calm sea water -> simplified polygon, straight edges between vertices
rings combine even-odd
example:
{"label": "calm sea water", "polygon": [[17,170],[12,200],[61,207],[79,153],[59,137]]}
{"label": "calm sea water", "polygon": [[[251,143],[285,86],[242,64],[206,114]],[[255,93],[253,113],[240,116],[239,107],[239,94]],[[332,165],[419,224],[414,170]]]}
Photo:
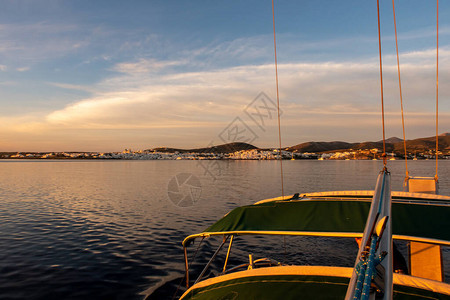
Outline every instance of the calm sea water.
{"label": "calm sea water", "polygon": [[[200,232],[231,209],[239,205],[251,204],[259,200],[281,195],[279,163],[275,161],[229,161],[207,162],[203,166],[194,161],[22,161],[0,160],[0,299],[145,299],[171,299],[184,273],[184,265],[181,241],[189,234]],[[321,161],[300,160],[283,162],[284,172],[285,194],[330,190],[359,189],[373,189],[377,175],[382,166],[380,161]],[[352,265],[357,250],[352,239],[337,242],[329,238],[308,238],[256,237],[238,239],[231,263],[238,263],[250,251],[256,258],[267,256],[288,263]],[[198,274],[207,257],[213,253],[219,241],[211,239],[202,244],[192,272]],[[411,175],[434,176],[434,161],[412,161],[409,166]],[[401,190],[404,173],[404,161],[389,161],[393,182],[393,190]],[[441,194],[450,195],[450,161],[441,161],[439,170]],[[222,258],[211,269],[212,273],[218,272]],[[188,189],[181,183],[191,175]],[[179,202],[184,195],[193,195],[187,201]],[[213,170],[214,177],[205,172],[205,168]],[[198,243],[188,249],[191,256]],[[259,250],[250,246],[255,243],[263,247]],[[447,248],[444,259],[449,262]],[[450,274],[446,269],[447,282]]]}

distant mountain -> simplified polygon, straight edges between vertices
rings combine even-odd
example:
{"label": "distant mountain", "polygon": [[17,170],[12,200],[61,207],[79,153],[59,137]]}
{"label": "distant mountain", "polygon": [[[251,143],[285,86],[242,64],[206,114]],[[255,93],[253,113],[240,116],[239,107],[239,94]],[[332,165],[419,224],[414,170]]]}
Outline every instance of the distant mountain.
{"label": "distant mountain", "polygon": [[341,150],[350,148],[355,144],[344,142],[338,141],[335,141],[331,142],[309,142],[303,143],[290,147],[289,146],[286,150],[288,151],[307,152],[322,152],[334,150]]}
{"label": "distant mountain", "polygon": [[[386,143],[390,143],[393,144],[401,142],[403,142],[403,139],[401,139],[397,137],[393,137],[386,139]],[[383,141],[381,140],[379,141],[378,142],[378,143],[382,143]]]}
{"label": "distant mountain", "polygon": [[[434,136],[432,137],[415,139],[406,141],[406,145],[408,152],[419,151],[421,152],[435,149],[436,145],[436,137]],[[450,150],[450,134],[447,133],[446,135],[440,135],[438,138],[438,145],[440,150]],[[403,142],[394,144],[394,151],[399,152],[403,151]]]}
{"label": "distant mountain", "polygon": [[231,153],[237,151],[247,150],[258,149],[258,148],[253,145],[246,143],[238,142],[234,142],[236,143],[221,144],[223,145],[214,146],[205,148],[195,149],[190,150],[190,152],[194,152],[213,153]]}
{"label": "distant mountain", "polygon": [[[339,141],[334,141],[332,142],[307,142],[286,148],[287,151],[308,152],[320,152],[341,151],[367,149],[375,149],[383,150],[383,141],[373,142],[351,143]],[[410,153],[417,151],[422,152],[435,149],[436,136],[433,137],[421,138],[406,141],[407,151]],[[392,137],[386,140],[386,152],[394,152],[398,154],[404,154],[404,149],[403,140],[396,137]],[[450,133],[444,133],[438,136],[440,150],[450,150]]]}
{"label": "distant mountain", "polygon": [[[364,143],[360,143],[354,146],[353,149],[357,150],[368,149],[375,149],[375,148],[380,150],[383,149],[383,142],[362,142]],[[390,152],[394,150],[394,144],[390,143],[386,143],[386,151]]]}
{"label": "distant mountain", "polygon": [[[315,142],[311,141],[284,148],[288,151],[295,151],[300,153],[309,152],[313,152],[317,153],[335,151],[347,151],[351,149],[355,150],[370,149],[383,149],[383,145],[382,141],[374,142],[369,141],[360,143],[352,143],[340,141],[324,142]],[[189,149],[185,149],[161,147],[152,149],[148,149],[148,151],[154,151],[172,153],[178,152],[179,153],[193,152],[198,153],[230,153],[245,150],[259,149],[255,146],[247,143],[236,142],[203,148]],[[408,153],[419,152],[424,152],[435,149],[435,137],[428,137],[426,138],[420,138],[406,141],[407,149]],[[392,137],[386,140],[386,151],[402,155],[404,152],[403,147],[403,140],[396,137]],[[439,149],[450,151],[450,133],[444,133],[439,136]],[[260,149],[262,150],[270,150],[268,149]]]}
{"label": "distant mountain", "polygon": [[196,153],[230,153],[243,150],[259,149],[253,145],[247,143],[235,142],[236,143],[231,143],[214,146],[204,148],[188,149],[171,148],[165,147],[161,147],[152,149],[148,149],[148,151],[152,151],[172,153],[178,152],[179,153],[195,152]]}

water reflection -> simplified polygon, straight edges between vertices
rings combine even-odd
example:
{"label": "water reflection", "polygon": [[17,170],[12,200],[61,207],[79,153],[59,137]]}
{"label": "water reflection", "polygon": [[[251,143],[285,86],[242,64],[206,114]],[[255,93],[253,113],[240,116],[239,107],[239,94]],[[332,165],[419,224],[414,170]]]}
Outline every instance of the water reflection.
{"label": "water reflection", "polygon": [[[181,242],[186,235],[202,230],[236,206],[250,204],[262,199],[279,196],[281,192],[278,161],[220,161],[221,175],[213,181],[195,161],[0,161],[0,248],[0,299],[83,299],[114,298],[141,299],[146,295],[157,290],[155,297],[170,298],[184,270]],[[313,191],[355,189],[372,189],[381,166],[381,161],[298,161],[284,161],[285,194]],[[260,240],[256,243],[264,243],[264,248],[255,252],[256,256],[268,256],[280,260],[296,260],[302,263],[315,263],[313,253],[317,247],[334,255],[334,259],[345,263],[347,258],[330,250],[331,241],[327,239],[316,240],[287,238],[287,258],[281,255],[279,239]],[[201,197],[192,207],[178,207],[169,200],[167,190],[170,179],[183,171],[195,175],[201,182]],[[434,176],[434,161],[415,161],[409,165],[411,175]],[[393,179],[393,189],[401,191],[404,175],[403,161],[393,161],[388,163]],[[448,161],[442,161],[440,169],[441,194],[450,194]],[[202,249],[208,253],[215,250],[216,245],[213,239],[202,244]],[[256,240],[242,239],[240,248],[243,254]],[[353,250],[353,240],[341,244],[349,251]],[[240,259],[237,251],[234,263]]]}

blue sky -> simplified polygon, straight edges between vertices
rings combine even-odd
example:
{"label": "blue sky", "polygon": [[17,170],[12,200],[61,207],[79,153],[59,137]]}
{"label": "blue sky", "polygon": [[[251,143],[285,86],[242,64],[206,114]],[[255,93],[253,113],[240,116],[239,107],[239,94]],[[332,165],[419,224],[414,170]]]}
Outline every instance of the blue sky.
{"label": "blue sky", "polygon": [[[0,0],[0,137],[0,151],[119,151],[124,148],[143,149],[160,146],[183,147],[199,147],[225,142],[222,134],[237,117],[252,134],[252,142],[261,148],[277,145],[276,119],[267,117],[263,127],[259,126],[244,111],[262,91],[272,100],[276,99],[273,47],[271,1],[26,1]],[[288,146],[307,141],[364,141],[381,139],[376,1],[303,1],[275,1],[283,145]],[[434,135],[436,7],[434,0],[396,0],[396,8],[403,90],[406,113],[407,139]],[[401,124],[392,12],[392,2],[384,0],[381,4],[383,58],[388,135],[401,137]],[[450,37],[450,1],[440,1],[440,132],[450,132],[449,79]]]}

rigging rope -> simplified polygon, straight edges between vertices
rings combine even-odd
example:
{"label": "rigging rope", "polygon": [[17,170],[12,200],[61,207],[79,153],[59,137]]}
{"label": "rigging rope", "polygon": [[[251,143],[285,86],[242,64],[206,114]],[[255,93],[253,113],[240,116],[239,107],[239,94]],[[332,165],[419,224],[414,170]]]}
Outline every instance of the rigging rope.
{"label": "rigging rope", "polygon": [[392,0],[393,14],[394,23],[395,35],[396,47],[397,63],[398,71],[399,89],[400,97],[401,111],[402,123],[403,135],[403,139],[405,162],[405,167],[406,173],[405,179],[406,181],[409,177],[408,166],[407,161],[407,157],[406,136],[405,129],[404,114],[403,105],[402,92],[402,88],[400,70],[399,56],[398,47],[397,31],[396,22],[395,7],[394,0]]}
{"label": "rigging rope", "polygon": [[377,0],[377,4],[378,24],[378,30],[379,50],[380,71],[381,95],[381,99],[382,117],[383,140],[383,155],[382,153],[384,168],[386,168],[386,152],[385,131],[385,126],[384,107],[383,86],[382,65],[381,43],[381,38],[380,21],[380,17],[379,0]]}
{"label": "rigging rope", "polygon": [[276,40],[275,21],[274,4],[274,0],[272,0],[272,7],[273,25],[274,47],[275,66],[276,84],[277,105],[278,123],[278,127],[279,149],[279,160],[280,164],[281,180],[281,189],[283,200],[284,198],[284,192],[283,171],[281,143],[281,132],[280,111],[280,104],[279,97],[278,78],[277,61]]}
{"label": "rigging rope", "polygon": [[439,0],[437,0],[437,7],[436,28],[436,78],[436,156],[436,170],[435,179],[437,182],[438,178],[438,80],[439,70],[438,66],[439,50]]}
{"label": "rigging rope", "polygon": [[[205,238],[206,237],[202,237],[202,238],[198,245],[191,261],[188,265],[188,270],[189,268],[195,260],[196,257],[202,243]],[[172,300],[174,300],[177,295],[182,283],[185,280],[183,279],[187,279],[188,275],[186,272],[185,274],[181,279],[178,285],[176,290],[171,299]]]}

